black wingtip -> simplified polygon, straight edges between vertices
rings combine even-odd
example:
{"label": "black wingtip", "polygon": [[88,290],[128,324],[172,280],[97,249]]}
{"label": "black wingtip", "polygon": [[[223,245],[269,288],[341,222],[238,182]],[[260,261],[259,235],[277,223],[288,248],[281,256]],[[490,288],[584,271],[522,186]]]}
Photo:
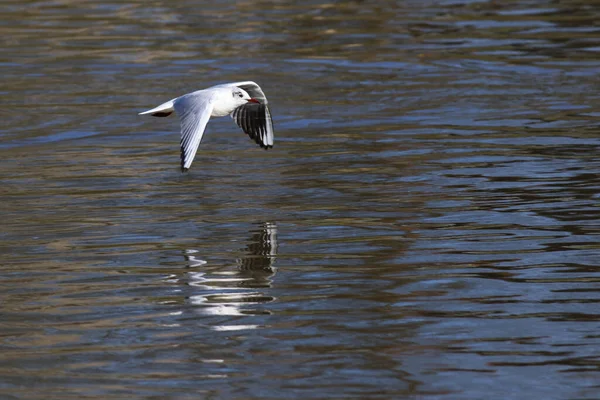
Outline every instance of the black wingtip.
{"label": "black wingtip", "polygon": [[158,112],[151,114],[152,116],[157,117],[167,117],[171,115],[172,113],[172,111],[167,111],[169,112]]}
{"label": "black wingtip", "polygon": [[185,153],[184,148],[182,145],[180,148],[180,164],[181,172],[184,173],[188,171],[188,170],[189,169],[184,167],[185,163]]}
{"label": "black wingtip", "polygon": [[273,145],[266,144],[262,142],[261,138],[257,135],[258,136],[252,137],[250,138],[253,139],[256,144],[258,144],[260,148],[267,150],[273,147]]}

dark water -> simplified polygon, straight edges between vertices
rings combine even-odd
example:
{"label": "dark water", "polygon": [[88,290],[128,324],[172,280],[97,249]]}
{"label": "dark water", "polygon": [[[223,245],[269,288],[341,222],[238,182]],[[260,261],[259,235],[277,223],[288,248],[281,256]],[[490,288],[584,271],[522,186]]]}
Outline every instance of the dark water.
{"label": "dark water", "polygon": [[[344,2],[42,1],[8,1],[2,3],[0,166],[0,399],[37,399],[178,398],[261,399],[392,398],[449,399],[600,399],[600,156],[600,1],[362,1]],[[179,174],[178,119],[141,118],[135,114],[183,93],[226,81],[259,81],[271,101],[276,131],[275,148],[266,152],[255,146],[228,118],[212,119],[190,174]]]}

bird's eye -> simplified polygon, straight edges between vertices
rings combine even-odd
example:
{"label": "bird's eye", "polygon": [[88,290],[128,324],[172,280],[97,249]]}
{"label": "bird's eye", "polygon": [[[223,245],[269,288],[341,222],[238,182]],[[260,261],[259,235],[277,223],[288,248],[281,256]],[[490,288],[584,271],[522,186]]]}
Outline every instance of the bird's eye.
{"label": "bird's eye", "polygon": [[244,96],[242,95],[244,94],[240,93],[237,95],[241,98]]}

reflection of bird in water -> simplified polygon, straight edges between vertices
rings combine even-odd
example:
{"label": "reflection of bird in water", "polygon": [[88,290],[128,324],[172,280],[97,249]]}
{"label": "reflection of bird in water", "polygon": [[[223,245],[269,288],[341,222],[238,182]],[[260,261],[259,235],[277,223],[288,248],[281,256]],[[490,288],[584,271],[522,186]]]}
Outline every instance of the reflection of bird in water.
{"label": "reflection of bird in water", "polygon": [[207,261],[197,258],[194,254],[198,253],[198,250],[188,249],[189,250],[185,250],[185,260],[189,262],[188,267],[192,268],[207,264]]}
{"label": "reflection of bird in water", "polygon": [[188,285],[196,289],[195,295],[189,296],[189,300],[192,304],[204,306],[203,312],[207,314],[218,315],[264,314],[269,312],[263,309],[255,309],[249,308],[253,304],[267,303],[273,301],[273,297],[256,290],[249,291],[249,289],[269,288],[272,283],[272,278],[276,272],[274,265],[277,252],[277,224],[269,222],[261,223],[258,229],[252,230],[248,243],[244,249],[244,254],[237,259],[237,269],[233,271],[225,268],[216,268],[196,256],[197,250],[185,250],[185,256],[189,267],[200,267],[202,268],[187,273]]}
{"label": "reflection of bird in water", "polygon": [[240,270],[244,273],[259,274],[266,274],[270,276],[275,273],[275,269],[274,265],[276,257],[278,244],[277,243],[277,226],[275,223],[267,222],[261,225],[261,229],[256,232],[251,236],[250,243],[246,246],[247,254],[237,259]]}

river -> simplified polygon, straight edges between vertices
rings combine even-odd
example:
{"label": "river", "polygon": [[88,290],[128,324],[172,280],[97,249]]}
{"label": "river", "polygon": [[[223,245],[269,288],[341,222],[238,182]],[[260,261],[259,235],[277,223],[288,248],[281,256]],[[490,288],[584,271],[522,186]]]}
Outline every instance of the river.
{"label": "river", "polygon": [[[600,26],[600,3],[596,1],[241,1],[5,1],[2,6],[0,171],[0,399],[408,399],[596,399],[600,397],[600,157]],[[153,118],[136,114],[179,95],[222,82],[258,81],[270,101],[275,130],[275,148],[260,150],[228,117],[211,119],[192,168],[185,175],[179,172],[179,125],[177,117]]]}

